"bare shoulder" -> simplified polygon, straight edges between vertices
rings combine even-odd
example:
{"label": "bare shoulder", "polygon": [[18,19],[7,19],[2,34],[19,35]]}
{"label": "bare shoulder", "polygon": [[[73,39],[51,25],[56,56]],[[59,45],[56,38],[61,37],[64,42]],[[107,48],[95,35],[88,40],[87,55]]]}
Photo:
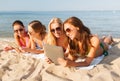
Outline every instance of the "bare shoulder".
{"label": "bare shoulder", "polygon": [[92,45],[95,46],[93,45],[98,45],[100,42],[100,40],[98,36],[97,35],[93,35],[91,38],[91,40],[90,40]]}

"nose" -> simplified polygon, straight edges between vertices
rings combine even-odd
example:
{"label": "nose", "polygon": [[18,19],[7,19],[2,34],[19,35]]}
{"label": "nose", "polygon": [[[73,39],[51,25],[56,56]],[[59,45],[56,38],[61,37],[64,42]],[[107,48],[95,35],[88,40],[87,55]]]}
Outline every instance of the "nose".
{"label": "nose", "polygon": [[18,35],[19,34],[22,32],[18,31]]}
{"label": "nose", "polygon": [[70,35],[69,32],[66,32],[66,35],[69,36]]}
{"label": "nose", "polygon": [[58,34],[60,32],[56,30],[55,31],[54,33]]}

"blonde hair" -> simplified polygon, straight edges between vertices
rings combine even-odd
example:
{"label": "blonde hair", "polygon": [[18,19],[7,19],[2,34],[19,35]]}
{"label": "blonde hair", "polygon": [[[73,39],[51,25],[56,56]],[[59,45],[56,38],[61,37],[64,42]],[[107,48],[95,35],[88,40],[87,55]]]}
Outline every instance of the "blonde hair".
{"label": "blonde hair", "polygon": [[[63,23],[60,18],[55,18],[57,17],[53,18],[52,18],[49,23],[48,26],[48,38],[47,43],[52,45],[56,45],[56,39],[52,33],[51,30],[51,24],[56,23],[60,24],[62,27],[62,23]],[[62,29],[63,31],[63,26]]]}

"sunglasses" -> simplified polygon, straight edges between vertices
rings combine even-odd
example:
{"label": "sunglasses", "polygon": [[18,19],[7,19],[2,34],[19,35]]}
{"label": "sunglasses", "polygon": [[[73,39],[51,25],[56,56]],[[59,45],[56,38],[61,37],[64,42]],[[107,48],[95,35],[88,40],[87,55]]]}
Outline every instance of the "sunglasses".
{"label": "sunglasses", "polygon": [[65,31],[66,33],[70,33],[71,31],[70,27],[69,29],[68,27]]}
{"label": "sunglasses", "polygon": [[54,29],[51,29],[51,32],[55,33],[55,31],[61,31],[61,27],[58,27]]}
{"label": "sunglasses", "polygon": [[25,29],[20,28],[22,29],[14,30],[15,33],[18,33],[19,30],[21,32]]}

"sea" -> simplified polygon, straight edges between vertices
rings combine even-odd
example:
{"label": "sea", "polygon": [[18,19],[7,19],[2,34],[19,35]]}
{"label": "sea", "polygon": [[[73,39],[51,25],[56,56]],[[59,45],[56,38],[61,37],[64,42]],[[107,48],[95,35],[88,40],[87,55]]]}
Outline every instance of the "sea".
{"label": "sea", "polygon": [[27,31],[27,27],[30,22],[34,20],[38,20],[42,22],[46,27],[47,28],[49,21],[54,17],[56,17],[61,18],[61,19],[63,22],[68,18],[72,16],[75,16],[79,18],[83,21],[84,25],[91,29],[92,34],[96,34],[101,37],[103,36],[112,35],[114,39],[115,38],[120,38],[120,11],[114,11],[110,10],[112,11],[0,11],[0,38],[13,38],[13,34],[12,23],[16,20],[21,20],[24,24],[26,28]]}

